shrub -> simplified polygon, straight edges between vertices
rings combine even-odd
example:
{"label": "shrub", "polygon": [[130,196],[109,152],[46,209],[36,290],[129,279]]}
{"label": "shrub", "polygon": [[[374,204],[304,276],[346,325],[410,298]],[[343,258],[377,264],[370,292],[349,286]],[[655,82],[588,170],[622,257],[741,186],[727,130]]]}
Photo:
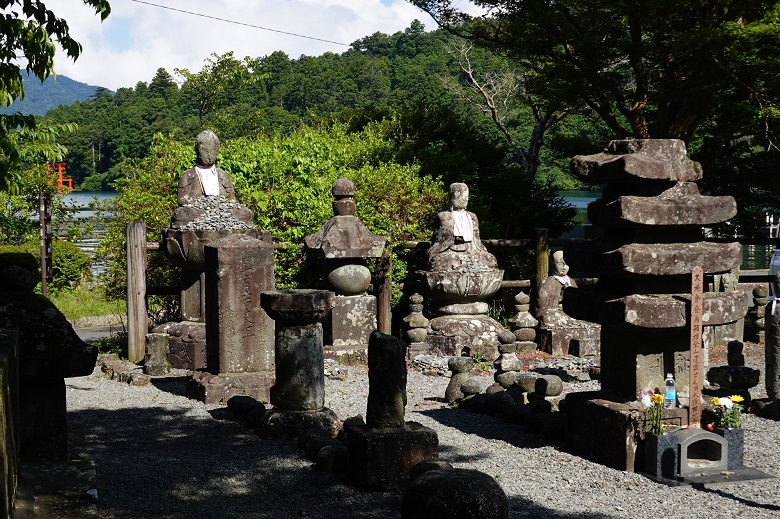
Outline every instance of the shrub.
{"label": "shrub", "polygon": [[[91,261],[88,255],[72,243],[60,240],[54,240],[52,244],[52,281],[47,285],[52,291],[76,286],[84,279],[91,275],[90,269]],[[10,245],[0,246],[0,254],[14,253],[21,254],[26,254],[34,258],[36,271],[39,271],[41,254],[40,242],[34,241],[29,241],[20,245]]]}

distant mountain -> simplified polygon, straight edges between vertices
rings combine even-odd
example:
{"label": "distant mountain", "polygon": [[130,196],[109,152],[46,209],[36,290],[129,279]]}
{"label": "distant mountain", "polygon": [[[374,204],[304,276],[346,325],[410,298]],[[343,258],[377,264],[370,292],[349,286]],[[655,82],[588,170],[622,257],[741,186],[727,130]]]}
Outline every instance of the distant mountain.
{"label": "distant mountain", "polygon": [[88,99],[98,87],[75,81],[63,75],[58,75],[55,79],[52,75],[42,84],[35,76],[29,77],[23,70],[25,97],[22,101],[18,100],[8,107],[0,107],[0,114],[10,114],[18,111],[26,115],[42,115],[61,104],[70,105],[77,101],[83,101]]}

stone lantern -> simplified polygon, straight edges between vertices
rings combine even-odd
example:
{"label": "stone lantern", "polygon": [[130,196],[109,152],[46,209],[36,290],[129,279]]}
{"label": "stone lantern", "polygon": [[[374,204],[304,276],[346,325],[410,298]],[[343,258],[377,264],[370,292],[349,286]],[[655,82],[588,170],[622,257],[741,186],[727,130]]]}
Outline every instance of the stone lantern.
{"label": "stone lantern", "polygon": [[341,178],[333,183],[332,191],[334,199],[332,203],[334,215],[320,230],[304,239],[307,250],[315,252],[325,258],[327,283],[336,294],[335,305],[324,321],[324,343],[335,348],[352,350],[367,347],[369,335],[377,328],[377,308],[376,297],[365,293],[370,288],[371,274],[365,259],[381,257],[386,242],[385,238],[373,234],[355,215],[354,184],[346,178]]}

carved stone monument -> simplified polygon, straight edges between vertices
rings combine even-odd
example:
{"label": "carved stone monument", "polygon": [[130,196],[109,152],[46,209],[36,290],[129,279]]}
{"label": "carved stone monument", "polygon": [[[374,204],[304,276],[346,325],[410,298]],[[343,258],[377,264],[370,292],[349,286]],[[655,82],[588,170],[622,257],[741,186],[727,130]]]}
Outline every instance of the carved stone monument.
{"label": "carved stone monument", "polygon": [[366,349],[370,333],[377,327],[377,306],[376,297],[365,293],[371,283],[371,273],[366,264],[366,258],[377,258],[381,256],[386,240],[374,234],[355,215],[354,184],[346,178],[341,178],[333,183],[332,191],[334,199],[332,203],[334,216],[316,233],[304,238],[306,249],[320,253],[325,258],[328,285],[336,294],[335,305],[324,321],[324,342],[336,350]]}
{"label": "carved stone monument", "polygon": [[178,207],[173,211],[171,227],[162,231],[162,248],[173,264],[181,268],[181,322],[165,323],[154,328],[152,333],[167,333],[169,337],[169,361],[173,367],[193,370],[205,368],[207,361],[205,324],[206,317],[205,262],[205,246],[233,234],[244,234],[270,244],[271,238],[269,231],[258,231],[252,222],[251,210],[238,202],[231,180],[226,172],[214,165],[220,145],[217,137],[212,131],[203,131],[196,138],[196,165],[181,174],[178,187]]}
{"label": "carved stone monument", "polygon": [[428,271],[419,271],[429,292],[433,312],[439,316],[432,318],[426,341],[433,352],[449,356],[459,356],[465,348],[470,355],[482,349],[482,356],[493,361],[498,355],[498,334],[504,329],[499,323],[486,315],[488,303],[484,301],[498,290],[503,277],[503,270],[497,269],[496,258],[486,250],[480,239],[478,221],[475,214],[466,210],[469,192],[465,183],[452,183],[449,190],[450,210],[439,213],[428,253]]}
{"label": "carved stone monument", "polygon": [[577,284],[568,274],[569,268],[564,259],[562,251],[555,251],[551,257],[552,275],[548,276],[542,283],[539,289],[538,303],[539,333],[539,344],[541,350],[554,355],[599,356],[601,325],[572,318],[562,310],[562,302],[566,288],[577,288]]}
{"label": "carved stone monument", "polygon": [[375,331],[371,334],[368,353],[369,393],[365,424],[360,420],[349,419],[344,426],[348,441],[350,475],[354,481],[367,488],[387,490],[401,490],[409,483],[412,469],[418,462],[438,459],[438,437],[436,432],[417,423],[404,421],[404,409],[406,402],[406,344],[401,339]]}
{"label": "carved stone monument", "polygon": [[[700,165],[688,159],[682,140],[613,140],[602,154],[574,157],[572,171],[584,181],[609,184],[601,198],[590,204],[587,212],[591,222],[604,228],[604,236],[593,248],[566,255],[578,270],[598,274],[599,282],[594,291],[577,290],[576,294],[584,297],[564,299],[564,309],[569,315],[602,324],[602,389],[633,399],[642,392],[662,387],[666,372],[675,374],[678,397],[684,402],[688,397],[690,277],[694,267],[699,265],[707,275],[728,273],[742,262],[742,250],[739,242],[719,243],[703,241],[702,227],[724,222],[736,214],[736,203],[731,196],[702,196],[695,182],[703,177]],[[703,297],[703,321],[706,327],[732,323],[746,316],[748,296],[740,289],[724,292],[704,292]]]}
{"label": "carved stone monument", "polygon": [[274,378],[274,323],[260,304],[260,292],[274,289],[274,245],[243,234],[233,234],[204,245],[205,259],[207,364],[206,371],[195,372],[188,383],[189,396],[210,403],[226,403],[232,396],[248,396],[268,403]]}

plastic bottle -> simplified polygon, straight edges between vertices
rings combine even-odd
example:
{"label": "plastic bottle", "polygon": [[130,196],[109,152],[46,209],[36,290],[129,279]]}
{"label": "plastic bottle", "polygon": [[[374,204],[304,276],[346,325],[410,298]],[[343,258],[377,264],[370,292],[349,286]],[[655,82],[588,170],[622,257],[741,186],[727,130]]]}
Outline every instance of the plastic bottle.
{"label": "plastic bottle", "polygon": [[665,388],[664,397],[664,408],[668,409],[672,409],[676,407],[676,387],[674,378],[672,373],[667,373],[666,378],[664,384]]}

